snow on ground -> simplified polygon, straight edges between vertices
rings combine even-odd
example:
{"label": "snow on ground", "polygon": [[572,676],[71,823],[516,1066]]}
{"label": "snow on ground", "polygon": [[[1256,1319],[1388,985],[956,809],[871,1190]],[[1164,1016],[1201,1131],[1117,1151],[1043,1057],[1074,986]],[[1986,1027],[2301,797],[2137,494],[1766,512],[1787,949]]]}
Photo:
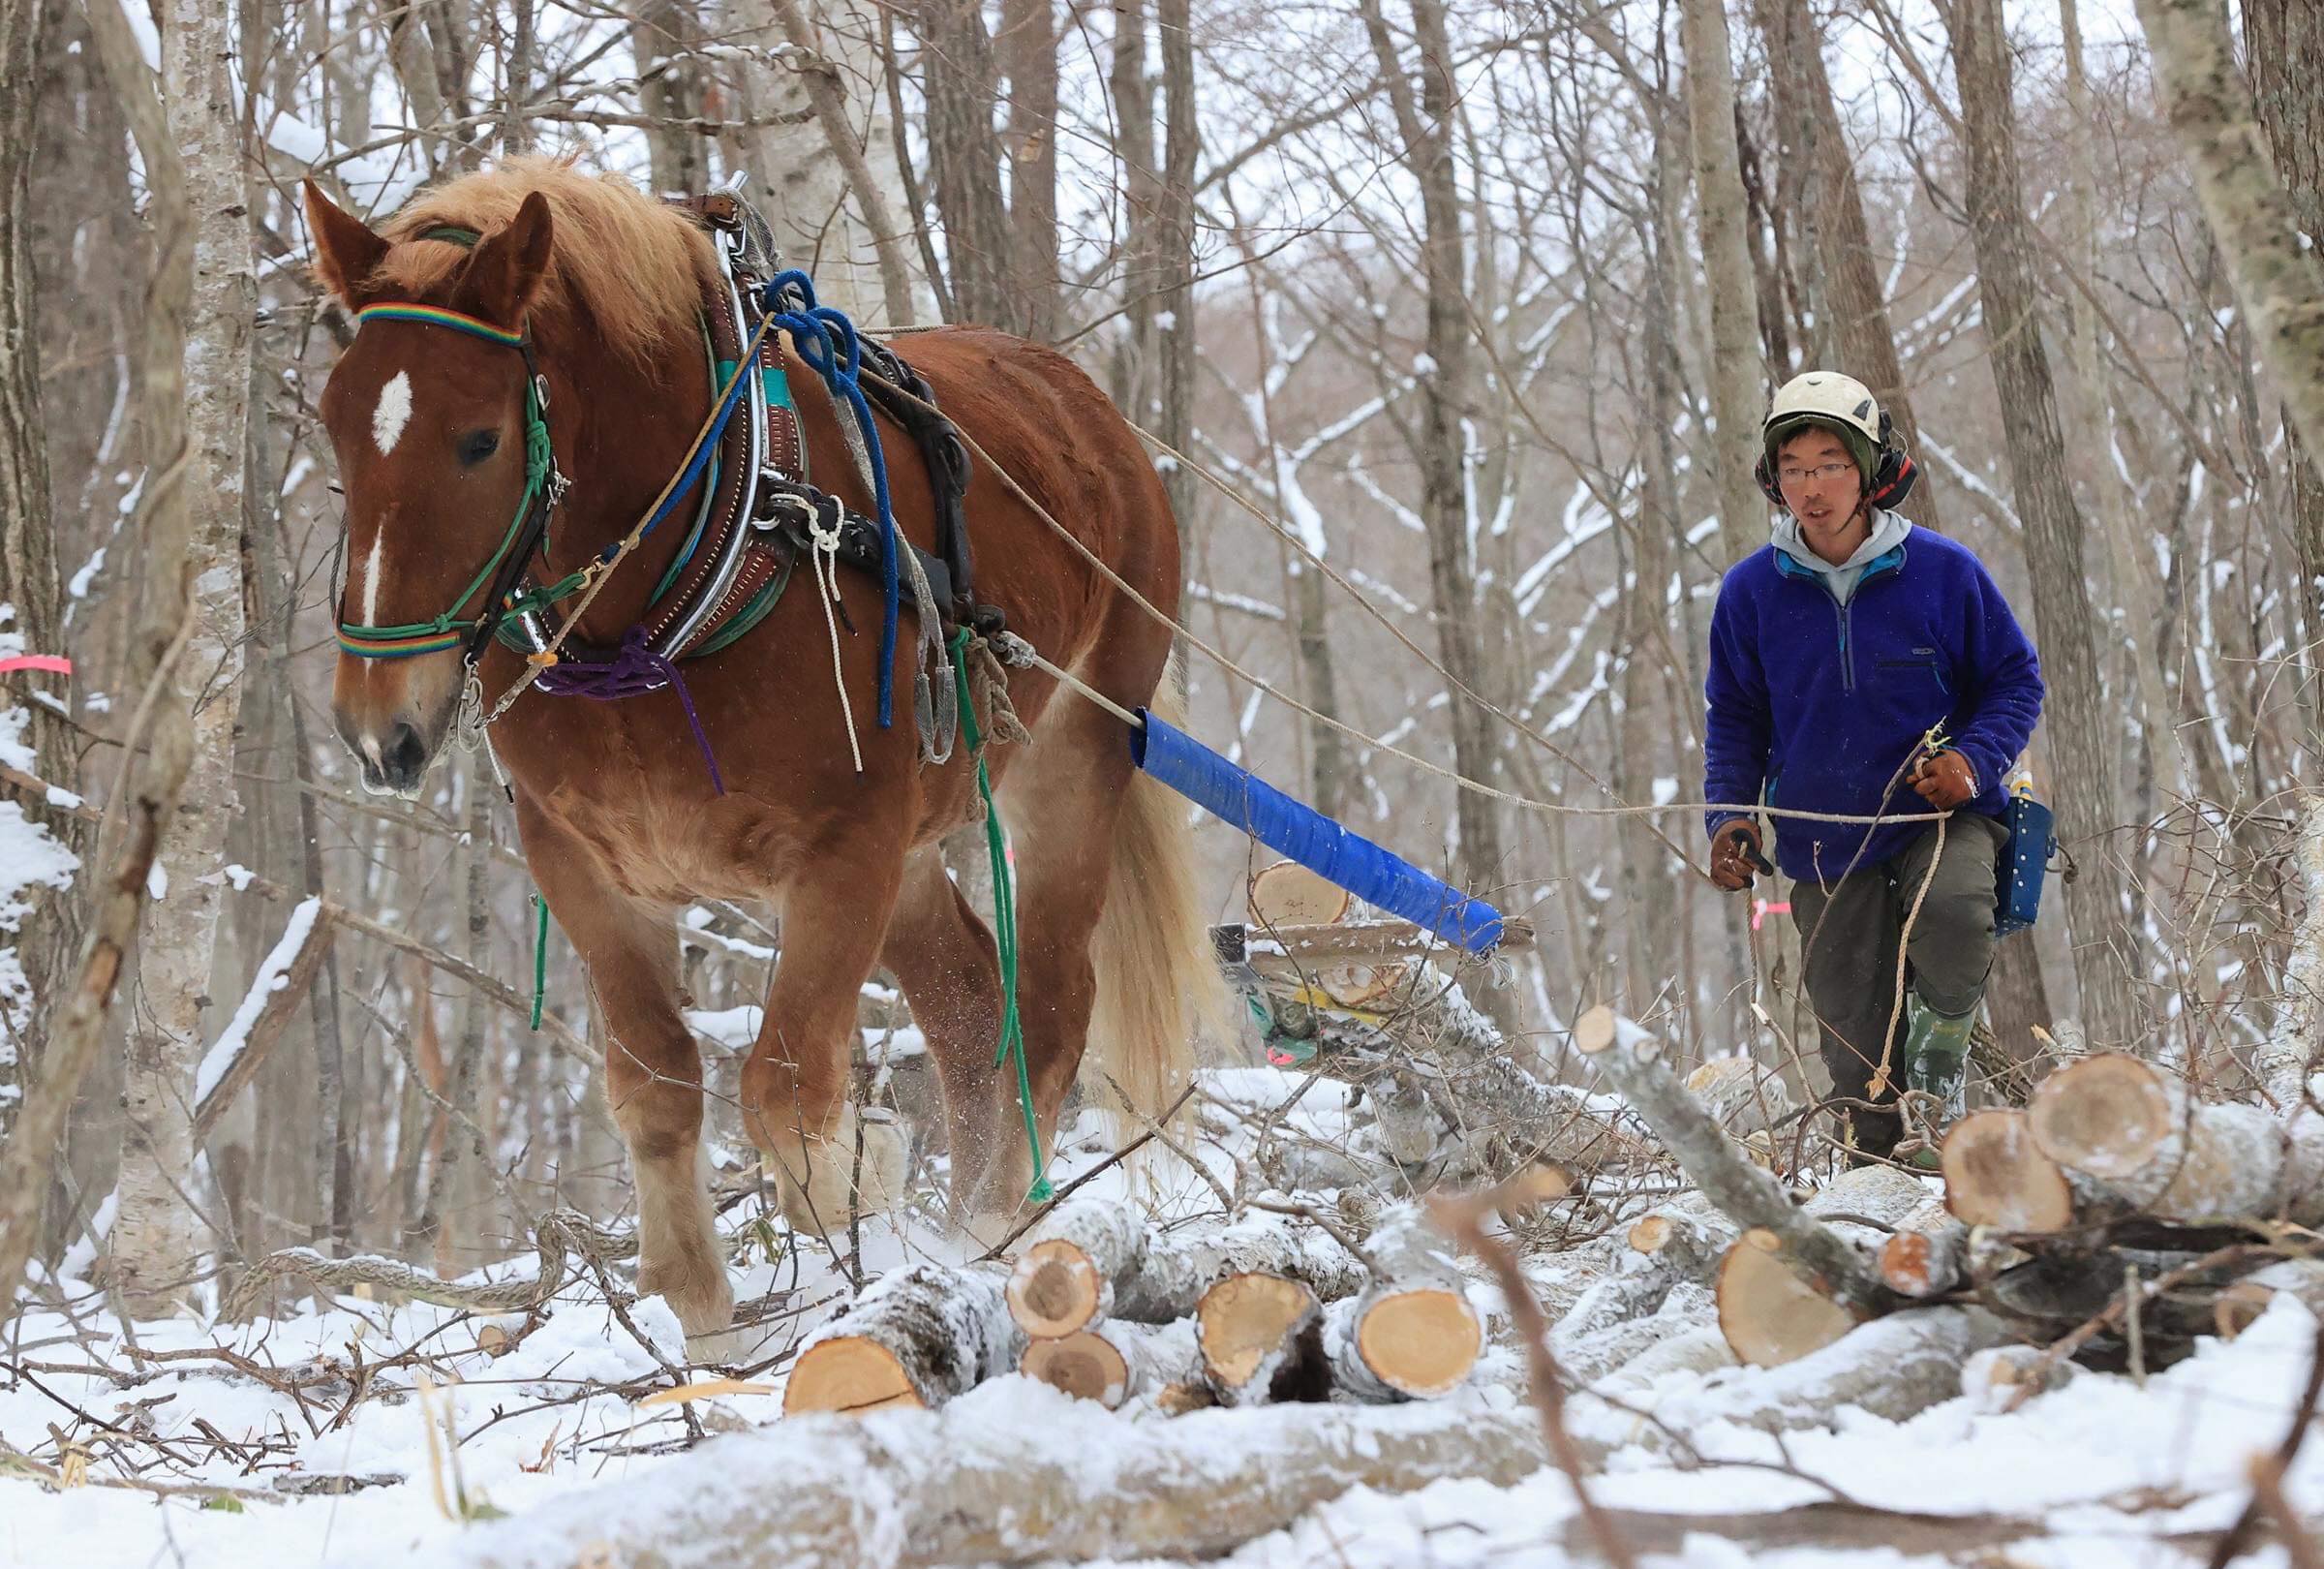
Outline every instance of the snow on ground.
{"label": "snow on ground", "polygon": [[[86,1283],[66,1278],[75,1315],[28,1310],[0,1344],[0,1439],[46,1469],[85,1464],[89,1485],[54,1491],[0,1452],[0,1566],[249,1565],[459,1563],[488,1519],[502,1542],[531,1509],[592,1510],[590,1491],[648,1480],[690,1495],[731,1487],[741,1435],[778,1420],[780,1395],[735,1393],[678,1406],[638,1402],[672,1382],[657,1359],[684,1360],[678,1327],[656,1299],[628,1308],[640,1344],[592,1282],[569,1283],[541,1323],[356,1301],[260,1325],[139,1324],[133,1350]],[[1958,1399],[1901,1425],[1843,1411],[1836,1431],[1796,1431],[1783,1440],[1718,1427],[1688,1435],[1716,1464],[1689,1472],[1635,1447],[1618,1454],[1590,1487],[1605,1508],[1729,1517],[1788,1510],[1840,1494],[1948,1516],[2005,1514],[2044,1522],[2045,1535],[2008,1545],[2008,1558],[1942,1557],[1942,1527],[1872,1528],[1847,1554],[1755,1545],[1732,1523],[1644,1558],[1652,1566],[1889,1569],[1978,1560],[2039,1569],[2137,1569],[2190,1561],[2160,1535],[2223,1526],[2243,1504],[2246,1461],[2281,1435],[2315,1344],[2316,1324],[2282,1297],[2253,1328],[2147,1380],[2090,1373],[2008,1415],[1984,1412]],[[1510,1489],[1452,1480],[1401,1497],[1358,1490],[1220,1560],[1246,1569],[1313,1565],[1564,1569],[1579,1529],[1567,1481],[1547,1471]],[[1135,1474],[1149,1421],[1064,1404],[1055,1392],[1014,1377],[976,1391],[950,1412],[1076,1452],[1117,1442],[1122,1474]],[[770,1263],[758,1248],[734,1281],[740,1299],[774,1296],[746,1367],[785,1351],[846,1297],[845,1276],[817,1243]],[[864,1266],[874,1274],[919,1257],[964,1255],[918,1215],[866,1225]],[[1278,1105],[1304,1076],[1243,1068],[1211,1084],[1220,1101]],[[1345,1133],[1336,1086],[1314,1085],[1295,1114],[1319,1138]],[[1579,1398],[1570,1413],[1577,1430],[1625,1437],[1636,1420]],[[1704,1392],[1704,1375],[1680,1374],[1653,1387],[1640,1403],[1679,1411]],[[1094,1119],[1068,1140],[1058,1181],[1098,1164],[1103,1147]],[[2324,1509],[2324,1444],[2295,1467],[2294,1500]],[[147,1482],[230,1491],[225,1502],[102,1486],[134,1472]],[[1181,1169],[1163,1208],[1206,1208],[1201,1184]],[[1521,1397],[1497,1387],[1456,1396],[1483,1410],[1511,1411]],[[1257,1413],[1206,1412],[1224,1445]],[[324,1477],[352,1478],[357,1492],[290,1494]],[[1119,1196],[1128,1180],[1115,1167],[1082,1191]],[[667,1562],[731,1563],[674,1541]],[[456,1465],[430,1433],[457,1431]],[[497,1334],[515,1338],[497,1357],[478,1345]],[[885,1413],[879,1423],[926,1423],[925,1413]],[[710,1438],[692,1452],[687,1410]],[[58,1433],[74,1439],[81,1459],[59,1454]],[[2246,1562],[2283,1564],[2272,1548]],[[780,1369],[754,1376],[779,1391]]]}

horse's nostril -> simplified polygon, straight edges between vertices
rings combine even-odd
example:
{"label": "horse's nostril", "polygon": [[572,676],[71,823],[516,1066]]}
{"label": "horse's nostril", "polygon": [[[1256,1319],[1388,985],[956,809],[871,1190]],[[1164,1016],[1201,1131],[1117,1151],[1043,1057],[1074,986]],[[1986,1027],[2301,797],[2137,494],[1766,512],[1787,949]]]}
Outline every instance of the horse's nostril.
{"label": "horse's nostril", "polygon": [[418,781],[427,763],[427,751],[417,728],[408,723],[398,722],[387,733],[380,760],[382,773],[389,784],[397,787],[408,787]]}

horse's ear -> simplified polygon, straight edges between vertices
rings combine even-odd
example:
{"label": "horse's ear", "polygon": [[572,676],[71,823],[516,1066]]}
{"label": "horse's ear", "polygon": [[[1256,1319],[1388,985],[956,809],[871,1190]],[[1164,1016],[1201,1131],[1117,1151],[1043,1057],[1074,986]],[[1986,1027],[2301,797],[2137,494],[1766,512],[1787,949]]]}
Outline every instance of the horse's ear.
{"label": "horse's ear", "polygon": [[302,181],[307,218],[316,252],[315,270],[321,283],[351,308],[356,306],[367,282],[390,243],[335,204],[313,179]]}
{"label": "horse's ear", "polygon": [[510,329],[523,330],[525,316],[539,291],[546,272],[552,240],[552,218],[546,198],[537,190],[527,197],[509,225],[478,241],[462,275],[454,297],[460,307],[477,318]]}

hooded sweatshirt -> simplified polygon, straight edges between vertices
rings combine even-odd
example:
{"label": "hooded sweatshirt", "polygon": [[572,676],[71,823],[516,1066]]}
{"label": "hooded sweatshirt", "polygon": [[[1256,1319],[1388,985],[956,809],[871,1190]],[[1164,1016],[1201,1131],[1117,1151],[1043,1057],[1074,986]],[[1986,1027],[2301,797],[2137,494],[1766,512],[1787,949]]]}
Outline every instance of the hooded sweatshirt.
{"label": "hooded sweatshirt", "polygon": [[1822,559],[1806,540],[1798,518],[1787,511],[1774,522],[1773,542],[1779,551],[1822,577],[1836,601],[1845,606],[1850,601],[1867,565],[1902,543],[1914,527],[1897,512],[1876,509],[1871,513],[1872,529],[1867,538],[1844,563],[1836,566]]}
{"label": "hooded sweatshirt", "polygon": [[[2044,695],[2036,657],[2002,594],[1975,556],[1958,542],[1879,511],[1870,541],[1840,569],[1778,538],[1728,569],[1712,616],[1706,687],[1705,800],[1837,815],[1918,814],[1927,809],[1899,776],[1931,725],[1942,725],[1945,744],[1969,759],[1978,789],[1964,809],[1999,817],[2005,810],[2004,772],[2030,740]],[[1787,877],[1827,882],[1894,855],[1929,827],[1925,822],[1866,824],[1776,817],[1774,858]],[[1738,813],[1728,809],[1705,815],[1710,831]]]}

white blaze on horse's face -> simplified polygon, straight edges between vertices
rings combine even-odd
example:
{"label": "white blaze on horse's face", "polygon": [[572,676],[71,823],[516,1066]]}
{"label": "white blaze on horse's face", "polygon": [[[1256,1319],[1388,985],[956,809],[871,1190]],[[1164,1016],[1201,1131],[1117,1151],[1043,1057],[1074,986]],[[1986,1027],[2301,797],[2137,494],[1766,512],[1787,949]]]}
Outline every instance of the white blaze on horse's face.
{"label": "white blaze on horse's face", "polygon": [[412,386],[408,372],[399,370],[382,387],[373,415],[372,429],[375,441],[382,455],[391,454],[411,416],[413,408]]}

